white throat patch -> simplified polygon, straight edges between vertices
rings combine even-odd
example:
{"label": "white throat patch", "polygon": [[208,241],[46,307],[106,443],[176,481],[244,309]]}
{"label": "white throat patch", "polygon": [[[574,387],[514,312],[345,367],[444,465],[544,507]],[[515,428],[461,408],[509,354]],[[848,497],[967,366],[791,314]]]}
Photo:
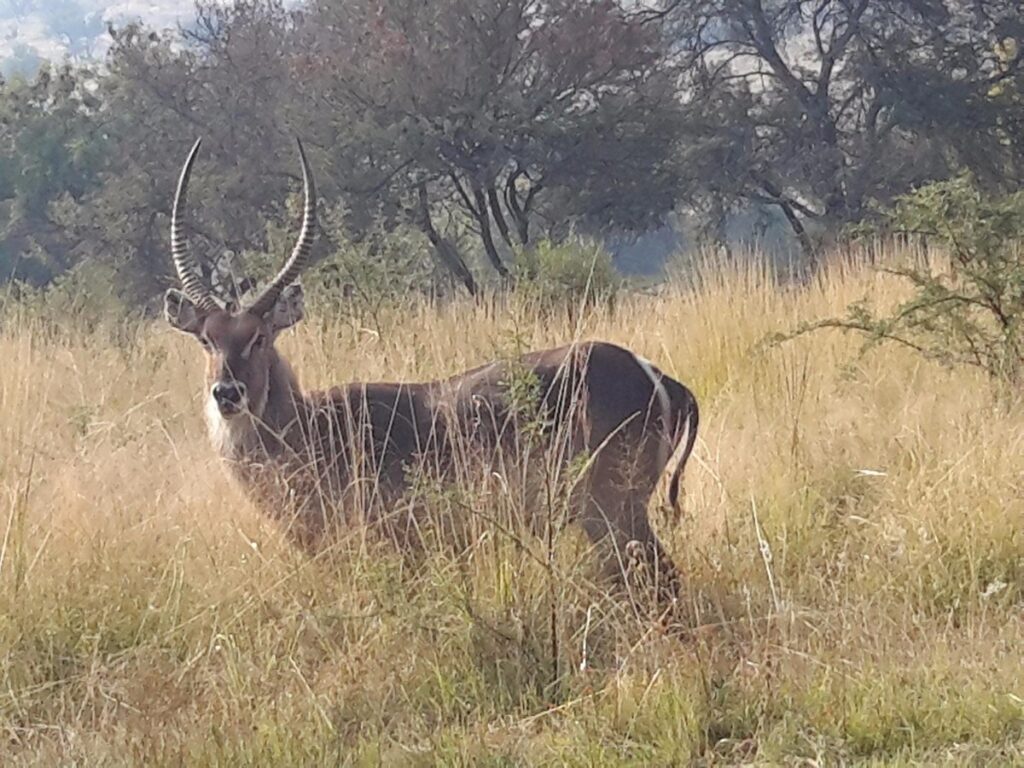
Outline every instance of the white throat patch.
{"label": "white throat patch", "polygon": [[247,411],[227,420],[220,412],[215,399],[210,395],[206,399],[205,413],[209,436],[214,447],[223,458],[238,459],[253,451],[258,443],[258,435],[251,416]]}

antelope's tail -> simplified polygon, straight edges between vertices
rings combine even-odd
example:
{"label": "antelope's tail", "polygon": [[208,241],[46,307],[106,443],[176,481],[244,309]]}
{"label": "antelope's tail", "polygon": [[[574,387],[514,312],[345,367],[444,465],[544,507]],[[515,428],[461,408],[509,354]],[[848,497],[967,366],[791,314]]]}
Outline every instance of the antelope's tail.
{"label": "antelope's tail", "polygon": [[[680,487],[683,471],[693,449],[696,440],[699,422],[699,409],[696,399],[688,389],[679,384],[680,389],[685,393],[686,406],[686,414],[683,423],[686,430],[685,445],[673,469],[669,483],[668,492],[668,502],[672,509],[679,511],[679,501]],[[675,454],[682,440],[676,443],[674,454]]]}

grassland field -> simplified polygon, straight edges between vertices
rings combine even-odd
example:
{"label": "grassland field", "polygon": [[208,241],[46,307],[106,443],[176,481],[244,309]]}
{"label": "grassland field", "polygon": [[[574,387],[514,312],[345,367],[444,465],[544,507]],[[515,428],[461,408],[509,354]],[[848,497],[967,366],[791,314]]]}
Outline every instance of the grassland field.
{"label": "grassland field", "polygon": [[761,340],[804,321],[838,315],[863,296],[883,307],[900,300],[901,284],[857,261],[834,260],[807,283],[783,283],[757,260],[741,266],[704,264],[696,279],[674,279],[657,291],[624,295],[613,311],[552,318],[514,300],[498,310],[466,301],[440,306],[410,300],[372,331],[317,305],[279,344],[309,388],[349,380],[422,380],[452,374],[519,347],[540,348],[587,337],[625,344],[695,390],[702,407],[701,433],[685,478],[684,515],[657,518],[657,528],[686,576],[686,613],[692,629],[684,643],[614,601],[591,579],[572,530],[563,533],[557,569],[544,568],[493,530],[461,557],[439,550],[413,569],[393,550],[354,533],[317,558],[293,549],[229,481],[207,441],[202,415],[202,360],[198,346],[159,323],[92,327],[8,309],[0,329],[0,765],[74,766],[405,765],[1024,765],[1024,415],[1020,400],[971,369],[948,370],[897,347],[880,347],[859,355],[861,339],[828,330],[769,347]]}

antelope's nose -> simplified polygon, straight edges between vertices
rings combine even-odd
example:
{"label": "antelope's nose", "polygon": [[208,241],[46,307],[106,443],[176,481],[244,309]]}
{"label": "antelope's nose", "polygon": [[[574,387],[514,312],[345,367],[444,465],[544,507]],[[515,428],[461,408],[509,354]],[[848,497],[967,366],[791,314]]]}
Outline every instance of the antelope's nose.
{"label": "antelope's nose", "polygon": [[212,389],[212,396],[222,411],[227,410],[238,410],[242,403],[246,392],[244,383],[234,381],[227,382],[217,382]]}

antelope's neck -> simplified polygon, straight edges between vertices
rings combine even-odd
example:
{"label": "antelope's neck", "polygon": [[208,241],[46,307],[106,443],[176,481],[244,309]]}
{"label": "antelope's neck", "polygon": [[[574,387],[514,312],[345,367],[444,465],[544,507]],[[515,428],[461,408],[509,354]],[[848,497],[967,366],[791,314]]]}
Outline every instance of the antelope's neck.
{"label": "antelope's neck", "polygon": [[260,413],[259,417],[247,413],[227,420],[223,417],[212,397],[208,397],[205,410],[209,435],[214,448],[222,458],[237,464],[263,464],[278,458],[286,451],[297,425],[297,411],[302,402],[302,395],[298,382],[286,361],[276,355],[270,369],[265,403],[255,404],[253,410]]}

